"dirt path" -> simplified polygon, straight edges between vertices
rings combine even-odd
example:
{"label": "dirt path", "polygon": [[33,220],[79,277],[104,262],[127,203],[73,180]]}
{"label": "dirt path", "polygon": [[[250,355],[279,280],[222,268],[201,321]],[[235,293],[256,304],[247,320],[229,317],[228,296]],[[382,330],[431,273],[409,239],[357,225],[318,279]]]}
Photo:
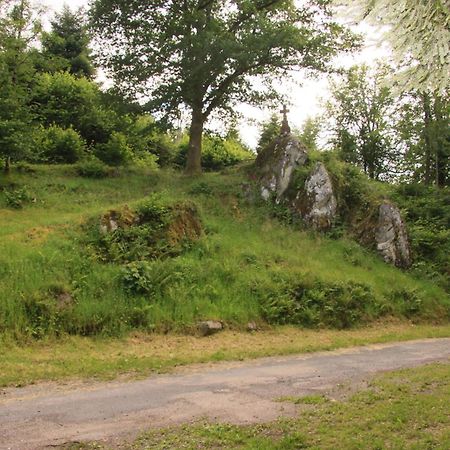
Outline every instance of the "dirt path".
{"label": "dirt path", "polygon": [[235,423],[248,423],[274,420],[282,414],[291,414],[290,405],[273,401],[282,396],[300,396],[329,391],[339,383],[356,383],[377,372],[415,366],[436,361],[447,361],[450,357],[450,339],[434,339],[394,344],[378,345],[292,357],[267,358],[245,363],[219,364],[205,369],[197,367],[184,370],[175,375],[152,377],[143,381],[123,383],[92,383],[76,387],[44,385],[5,391],[0,398],[0,449],[14,449],[23,450],[53,447],[67,442],[106,439],[111,442],[141,429],[187,422],[203,417],[213,420]]}

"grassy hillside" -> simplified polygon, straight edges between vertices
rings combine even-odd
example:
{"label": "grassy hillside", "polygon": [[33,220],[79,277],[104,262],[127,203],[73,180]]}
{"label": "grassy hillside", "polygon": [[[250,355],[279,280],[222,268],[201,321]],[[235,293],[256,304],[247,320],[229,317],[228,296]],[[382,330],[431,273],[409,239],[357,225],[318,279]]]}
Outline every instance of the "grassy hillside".
{"label": "grassy hillside", "polygon": [[[0,178],[0,333],[18,340],[66,333],[85,335],[118,335],[132,329],[159,331],[191,331],[200,319],[218,319],[235,328],[244,328],[249,321],[260,323],[291,323],[312,327],[349,327],[388,315],[407,317],[414,320],[448,321],[450,299],[444,291],[430,282],[388,266],[378,257],[346,238],[334,239],[286,225],[275,218],[270,206],[248,204],[242,194],[243,175],[240,170],[206,174],[198,179],[191,179],[175,172],[122,171],[114,177],[95,180],[79,178],[72,167],[53,167],[39,166],[31,173],[14,172]],[[136,258],[123,261],[102,258],[95,241],[101,215],[112,209],[121,209],[126,203],[132,211],[145,202],[153,208],[176,204],[182,201],[194,202],[199,211],[205,233],[198,241],[186,243],[177,251],[143,265]],[[133,247],[136,241],[125,233],[126,245]]]}

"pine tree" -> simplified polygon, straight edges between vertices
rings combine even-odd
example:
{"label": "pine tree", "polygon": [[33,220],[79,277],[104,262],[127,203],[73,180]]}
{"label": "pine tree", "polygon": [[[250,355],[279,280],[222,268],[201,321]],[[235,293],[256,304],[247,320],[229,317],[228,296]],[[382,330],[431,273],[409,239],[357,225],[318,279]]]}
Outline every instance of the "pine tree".
{"label": "pine tree", "polygon": [[55,18],[51,22],[52,30],[48,33],[44,33],[42,41],[43,48],[42,71],[55,72],[65,70],[74,75],[79,76],[83,76],[90,79],[94,76],[95,72],[93,65],[90,58],[90,51],[89,47],[90,39],[87,29],[85,17],[81,9],[73,13],[69,7],[65,6],[60,14],[56,14]]}

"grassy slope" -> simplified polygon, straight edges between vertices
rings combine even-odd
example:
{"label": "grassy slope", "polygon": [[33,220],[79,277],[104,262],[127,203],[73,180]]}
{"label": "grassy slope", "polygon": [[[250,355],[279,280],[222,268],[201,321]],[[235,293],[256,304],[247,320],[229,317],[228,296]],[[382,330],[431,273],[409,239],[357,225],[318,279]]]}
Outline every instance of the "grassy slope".
{"label": "grassy slope", "polygon": [[[243,177],[237,173],[203,175],[200,181],[208,185],[214,195],[193,195],[188,193],[200,182],[172,172],[148,173],[123,173],[120,177],[102,180],[85,180],[72,175],[70,167],[39,167],[34,175],[15,174],[1,180],[2,185],[25,185],[36,201],[27,205],[22,210],[0,209],[0,329],[15,338],[40,334],[39,321],[29,324],[22,305],[25,299],[44,293],[55,286],[74,293],[77,301],[70,318],[73,333],[114,335],[131,329],[130,308],[151,317],[145,328],[160,330],[186,330],[201,318],[217,318],[237,327],[244,326],[250,320],[261,321],[260,305],[254,289],[272,288],[288,274],[291,279],[314,277],[327,282],[352,281],[368,284],[378,296],[388,297],[393,288],[416,289],[427,302],[448,305],[448,296],[441,289],[384,264],[378,257],[367,252],[354,243],[345,239],[335,240],[284,226],[274,219],[270,219],[265,208],[248,206],[235,197]],[[161,192],[165,198],[175,200],[190,198],[199,204],[208,234],[189,251],[175,259],[173,269],[181,273],[160,298],[130,297],[119,284],[120,266],[103,264],[88,257],[83,249],[79,225],[88,218],[125,203],[132,205],[152,192]]]}

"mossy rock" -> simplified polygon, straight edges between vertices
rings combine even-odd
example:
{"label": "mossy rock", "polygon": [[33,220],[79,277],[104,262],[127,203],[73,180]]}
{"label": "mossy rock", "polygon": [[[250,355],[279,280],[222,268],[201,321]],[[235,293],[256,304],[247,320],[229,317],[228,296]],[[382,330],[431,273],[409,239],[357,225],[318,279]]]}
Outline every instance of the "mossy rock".
{"label": "mossy rock", "polygon": [[100,217],[100,226],[95,229],[91,223],[88,242],[100,259],[106,262],[128,263],[133,261],[146,260],[178,255],[203,235],[203,225],[196,205],[191,202],[185,202],[170,204],[166,204],[158,200],[150,199],[133,210],[126,205],[122,208],[109,211]]}

